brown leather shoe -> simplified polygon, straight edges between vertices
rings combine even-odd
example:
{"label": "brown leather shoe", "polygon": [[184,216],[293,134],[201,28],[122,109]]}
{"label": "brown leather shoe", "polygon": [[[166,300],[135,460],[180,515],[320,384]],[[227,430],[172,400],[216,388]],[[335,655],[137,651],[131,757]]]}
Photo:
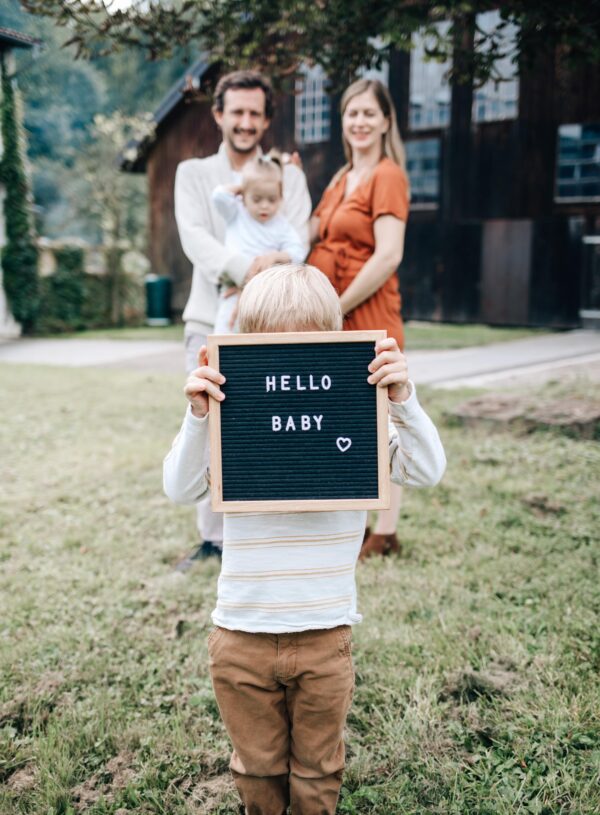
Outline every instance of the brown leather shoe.
{"label": "brown leather shoe", "polygon": [[402,548],[395,532],[386,536],[386,544],[387,548],[385,554],[401,554],[401,550]]}
{"label": "brown leather shoe", "polygon": [[373,555],[385,556],[392,553],[396,554],[400,553],[401,549],[399,542],[395,533],[384,535],[382,534],[372,533],[364,540],[358,559],[363,560]]}

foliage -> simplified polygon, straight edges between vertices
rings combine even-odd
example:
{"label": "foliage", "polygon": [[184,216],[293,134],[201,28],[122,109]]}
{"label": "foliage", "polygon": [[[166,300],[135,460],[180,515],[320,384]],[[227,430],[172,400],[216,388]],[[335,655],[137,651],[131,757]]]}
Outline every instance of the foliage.
{"label": "foliage", "polygon": [[106,325],[108,321],[108,302],[106,282],[101,278],[84,273],[84,253],[80,247],[63,247],[55,251],[57,269],[51,276],[43,277],[40,281],[41,305],[37,329],[41,333],[73,330]]}
{"label": "foliage", "polygon": [[[40,278],[41,306],[36,328],[38,333],[50,333],[76,331],[105,327],[115,324],[127,323],[133,325],[140,321],[144,313],[143,286],[139,276],[134,276],[121,269],[121,250],[114,250],[117,254],[116,264],[117,275],[106,274],[102,275],[87,273],[84,268],[84,252],[80,247],[65,246],[54,250],[57,267],[52,275]],[[118,303],[118,311],[113,311],[114,303]],[[118,285],[118,292],[113,291]]]}
{"label": "foliage", "polygon": [[83,195],[78,196],[79,207],[97,223],[105,251],[111,303],[110,311],[112,324],[120,324],[125,318],[123,310],[127,295],[128,282],[121,263],[124,252],[133,247],[140,249],[145,248],[147,197],[147,178],[121,172],[115,159],[119,153],[132,139],[141,139],[153,134],[152,117],[131,117],[117,112],[110,116],[96,114],[90,133],[92,140],[87,150],[80,157],[76,166],[81,178],[87,187]]}
{"label": "foliage", "polygon": [[140,49],[130,49],[121,53],[88,61],[74,59],[74,47],[63,47],[69,33],[49,19],[25,13],[18,0],[4,0],[0,5],[0,26],[12,27],[41,40],[41,48],[34,53],[27,49],[17,49],[14,53],[18,86],[24,101],[24,125],[27,136],[28,156],[32,165],[32,182],[37,232],[51,238],[78,237],[95,244],[102,238],[97,217],[80,208],[87,188],[76,165],[78,157],[87,150],[93,138],[93,119],[96,114],[110,115],[114,110],[133,111],[150,110],[190,62],[186,49],[177,49],[172,59],[150,62]]}
{"label": "foliage", "polygon": [[24,167],[21,134],[21,118],[15,89],[4,56],[0,64],[2,92],[1,131],[4,151],[0,165],[0,178],[5,187],[4,211],[6,230],[6,243],[2,251],[2,263],[4,287],[13,316],[22,326],[24,332],[30,332],[34,327],[38,306],[37,250],[34,243],[28,182]]}
{"label": "foliage", "polygon": [[101,232],[103,244],[109,248],[120,244],[144,246],[146,196],[146,179],[130,174],[125,174],[120,171],[117,161],[119,154],[131,141],[151,136],[153,132],[152,117],[130,116],[117,112],[111,115],[96,114],[90,129],[91,141],[86,151],[79,156],[77,163],[77,173],[87,185],[87,195],[82,196],[81,207],[96,220]]}
{"label": "foliage", "polygon": [[[295,72],[302,61],[321,63],[335,84],[342,85],[363,66],[376,67],[383,57],[382,47],[410,48],[411,35],[420,28],[427,36],[429,55],[436,60],[444,58],[454,47],[456,56],[451,72],[457,80],[475,79],[477,85],[498,76],[494,68],[504,55],[503,32],[508,23],[516,23],[518,30],[514,59],[533,57],[540,48],[561,47],[564,58],[600,60],[600,14],[597,3],[586,0],[544,0],[535,4],[522,0],[500,3],[501,21],[493,31],[476,30],[476,14],[494,6],[485,0],[443,0],[437,3],[390,0],[331,0],[316,3],[312,0],[205,0],[139,0],[121,9],[111,0],[22,0],[22,5],[31,12],[52,17],[61,26],[67,26],[78,55],[90,56],[139,45],[152,59],[173,53],[174,48],[193,41],[208,50],[212,58],[229,67],[246,65],[261,67],[279,79]],[[465,26],[473,28],[479,48],[473,49],[458,36]],[[449,20],[450,26],[442,31],[437,25],[443,19]]]}
{"label": "foliage", "polygon": [[[0,675],[0,812],[12,815],[63,813],[161,815],[230,815],[238,810],[227,766],[230,747],[211,692],[205,641],[215,597],[217,563],[199,562],[186,576],[173,572],[173,564],[193,547],[196,534],[194,512],[171,505],[161,493],[161,463],[185,410],[180,377],[142,370],[76,369],[6,365],[0,371],[5,395],[0,423],[0,450],[6,476],[0,496]],[[600,445],[547,433],[527,434],[447,426],[441,417],[466,394],[420,389],[420,398],[440,427],[450,466],[441,486],[432,490],[406,490],[401,519],[402,556],[369,561],[358,568],[359,602],[365,621],[353,629],[357,686],[346,733],[348,764],[338,812],[348,815],[596,815],[600,810],[599,762],[600,726],[600,587],[597,579]],[[600,393],[572,382],[540,392],[541,397]]]}

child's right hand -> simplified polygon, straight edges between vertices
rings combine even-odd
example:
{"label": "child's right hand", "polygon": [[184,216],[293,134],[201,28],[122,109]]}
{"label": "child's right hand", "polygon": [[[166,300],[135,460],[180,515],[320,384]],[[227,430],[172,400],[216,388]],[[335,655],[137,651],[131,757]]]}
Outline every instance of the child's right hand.
{"label": "child's right hand", "polygon": [[198,356],[199,367],[189,375],[184,388],[184,392],[191,405],[192,414],[198,418],[203,418],[207,415],[209,408],[209,396],[222,402],[226,395],[220,390],[220,386],[226,381],[224,376],[218,371],[208,365],[207,346],[201,346]]}

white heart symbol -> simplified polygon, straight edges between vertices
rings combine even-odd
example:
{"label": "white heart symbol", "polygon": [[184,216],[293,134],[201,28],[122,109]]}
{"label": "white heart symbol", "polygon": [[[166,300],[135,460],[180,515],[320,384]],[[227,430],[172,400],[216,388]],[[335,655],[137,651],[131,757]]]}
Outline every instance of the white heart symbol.
{"label": "white heart symbol", "polygon": [[352,439],[345,437],[337,437],[336,444],[339,450],[343,453],[347,451],[350,447],[352,443]]}

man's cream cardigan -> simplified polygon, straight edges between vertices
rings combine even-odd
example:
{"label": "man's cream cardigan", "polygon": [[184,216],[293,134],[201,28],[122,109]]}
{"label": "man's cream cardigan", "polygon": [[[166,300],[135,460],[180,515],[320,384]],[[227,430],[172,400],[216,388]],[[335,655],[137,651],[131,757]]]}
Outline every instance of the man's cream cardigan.
{"label": "man's cream cardigan", "polygon": [[[248,258],[224,246],[225,223],[214,206],[211,195],[215,186],[239,183],[239,175],[232,170],[224,143],[217,153],[207,158],[185,160],[178,165],[175,181],[175,215],[183,250],[193,265],[192,289],[182,316],[188,330],[210,334],[214,325],[217,309],[219,281],[225,275],[241,285],[249,266]],[[297,166],[288,164],[284,168],[284,201],[281,212],[295,228],[308,248],[308,222],[311,211],[311,202],[304,173]]]}

